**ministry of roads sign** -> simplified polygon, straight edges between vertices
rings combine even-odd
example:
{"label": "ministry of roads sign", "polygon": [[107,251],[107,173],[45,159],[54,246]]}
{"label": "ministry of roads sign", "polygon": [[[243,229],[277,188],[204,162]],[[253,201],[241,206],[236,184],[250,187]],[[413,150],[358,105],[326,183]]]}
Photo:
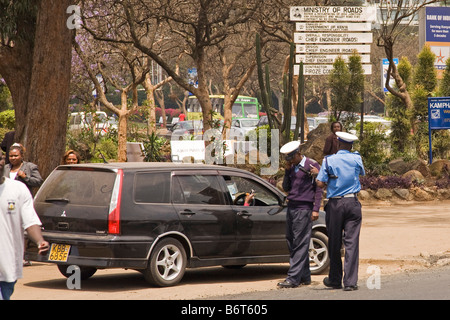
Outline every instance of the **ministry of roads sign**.
{"label": "ministry of roads sign", "polygon": [[[370,45],[373,41],[373,37],[371,31],[371,22],[375,20],[376,16],[376,9],[372,7],[340,6],[310,6],[306,7],[290,7],[290,20],[296,22],[295,26],[294,41],[296,44],[296,63],[304,62],[304,75],[322,75],[329,74],[333,68],[332,65],[335,59],[340,56],[348,62],[348,57],[356,52],[360,54],[362,59],[364,74],[371,74],[372,70],[370,62]],[[295,66],[294,72],[298,75],[299,70],[299,66]]]}

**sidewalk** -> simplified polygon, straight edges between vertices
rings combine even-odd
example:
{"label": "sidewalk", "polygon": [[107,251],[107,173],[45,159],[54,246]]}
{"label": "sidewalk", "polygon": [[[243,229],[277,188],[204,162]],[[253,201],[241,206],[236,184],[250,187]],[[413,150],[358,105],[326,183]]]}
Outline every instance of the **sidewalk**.
{"label": "sidewalk", "polygon": [[379,265],[384,273],[389,273],[416,268],[420,268],[450,263],[450,200],[437,202],[406,202],[402,204],[392,205],[388,203],[384,203],[365,205],[363,202],[363,219],[360,238],[360,254],[361,272],[365,273],[368,265]]}

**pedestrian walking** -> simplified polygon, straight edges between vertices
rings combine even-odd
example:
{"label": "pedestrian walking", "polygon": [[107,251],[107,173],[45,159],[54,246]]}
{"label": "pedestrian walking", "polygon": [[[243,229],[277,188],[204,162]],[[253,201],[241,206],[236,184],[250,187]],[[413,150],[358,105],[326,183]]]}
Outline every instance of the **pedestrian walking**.
{"label": "pedestrian walking", "polygon": [[325,156],[331,155],[337,153],[338,149],[338,138],[336,134],[336,132],[342,131],[343,127],[341,123],[336,121],[331,124],[331,128],[330,128],[332,133],[326,138],[325,143],[323,150],[324,157]]}
{"label": "pedestrian walking", "polygon": [[9,300],[13,292],[16,281],[24,276],[22,275],[23,265],[22,261],[24,252],[24,231],[26,231],[29,237],[38,247],[40,254],[45,254],[49,248],[49,243],[45,241],[42,235],[40,227],[41,223],[33,207],[33,199],[30,192],[23,183],[4,177],[5,162],[2,151],[0,151],[0,254],[0,300]]}
{"label": "pedestrian walking", "polygon": [[[354,135],[344,132],[336,132],[339,143],[339,151],[335,154],[324,158],[321,168],[317,177],[317,183],[319,187],[327,187],[327,195],[328,201],[325,207],[326,215],[326,223],[328,235],[328,248],[330,259],[330,263],[329,276],[323,280],[325,286],[337,289],[342,287],[342,280],[346,291],[357,290],[359,259],[359,240],[362,216],[361,211],[361,204],[357,198],[357,194],[361,188],[359,176],[365,174],[364,168],[361,156],[356,152],[351,152],[353,144],[358,138]],[[341,251],[342,241],[345,249],[344,266],[344,271],[342,268]]]}
{"label": "pedestrian walking", "polygon": [[299,150],[300,145],[300,141],[295,141],[285,144],[280,150],[281,153],[285,154],[286,163],[283,184],[283,189],[288,192],[288,205],[286,221],[286,237],[290,254],[290,265],[286,279],[282,282],[277,283],[279,288],[294,288],[300,285],[309,285],[311,282],[311,277],[309,257],[309,248],[312,230],[312,221],[317,220],[319,216],[319,212],[322,196],[322,190],[316,183],[314,176],[318,174],[320,167],[317,162],[302,155]]}

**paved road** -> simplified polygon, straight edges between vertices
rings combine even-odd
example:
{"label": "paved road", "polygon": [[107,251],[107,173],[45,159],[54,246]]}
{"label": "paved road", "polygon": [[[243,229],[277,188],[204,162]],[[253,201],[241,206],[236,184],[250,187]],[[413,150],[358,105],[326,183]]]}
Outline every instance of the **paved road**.
{"label": "paved road", "polygon": [[[449,240],[450,226],[450,200],[437,203],[417,203],[405,205],[368,205],[363,207],[363,224],[361,233],[360,256],[360,269],[359,276],[361,289],[355,292],[345,292],[346,296],[341,296],[344,292],[325,291],[321,281],[325,275],[313,276],[313,286],[306,288],[300,288],[284,292],[275,289],[277,282],[284,279],[288,268],[288,264],[274,265],[251,265],[239,270],[230,270],[219,267],[189,269],[179,286],[166,288],[157,288],[149,286],[140,273],[130,270],[115,269],[99,270],[92,278],[81,283],[81,289],[69,290],[66,279],[59,273],[55,265],[38,263],[24,269],[24,278],[19,280],[12,298],[14,300],[113,300],[117,299],[152,300],[172,300],[215,299],[219,296],[241,294],[247,299],[259,291],[265,294],[274,294],[274,297],[265,296],[254,299],[277,299],[275,296],[285,299],[342,299],[346,298],[357,299],[391,299],[386,296],[391,286],[400,290],[404,283],[409,283],[413,276],[412,270],[419,269],[442,262],[450,260],[450,244]],[[414,290],[418,292],[427,288],[431,292],[425,291],[423,299],[434,299],[445,296],[449,300],[448,287],[444,288],[447,292],[435,292],[434,288],[449,282],[445,275],[431,273],[420,289]],[[368,290],[364,280],[372,274],[369,269],[372,265],[381,268],[381,290]],[[393,296],[393,299],[411,299],[406,291],[402,297]],[[401,275],[400,280],[389,280],[392,273]],[[292,296],[292,292],[298,292],[298,297]],[[433,276],[436,277],[437,285],[434,284]],[[307,295],[301,296],[305,290]]]}
{"label": "paved road", "polygon": [[450,265],[438,267],[427,270],[407,272],[393,275],[379,276],[380,281],[378,284],[375,271],[372,276],[359,282],[359,290],[350,292],[345,292],[341,290],[328,289],[321,283],[316,282],[309,286],[292,289],[276,289],[268,291],[222,296],[214,299],[233,300],[450,300]]}

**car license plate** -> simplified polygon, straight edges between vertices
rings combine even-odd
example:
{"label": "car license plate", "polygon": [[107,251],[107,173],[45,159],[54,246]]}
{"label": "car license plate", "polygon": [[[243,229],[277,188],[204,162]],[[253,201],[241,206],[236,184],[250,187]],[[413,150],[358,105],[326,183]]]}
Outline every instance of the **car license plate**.
{"label": "car license plate", "polygon": [[71,245],[56,244],[52,244],[51,247],[48,261],[54,261],[65,262],[67,261]]}

